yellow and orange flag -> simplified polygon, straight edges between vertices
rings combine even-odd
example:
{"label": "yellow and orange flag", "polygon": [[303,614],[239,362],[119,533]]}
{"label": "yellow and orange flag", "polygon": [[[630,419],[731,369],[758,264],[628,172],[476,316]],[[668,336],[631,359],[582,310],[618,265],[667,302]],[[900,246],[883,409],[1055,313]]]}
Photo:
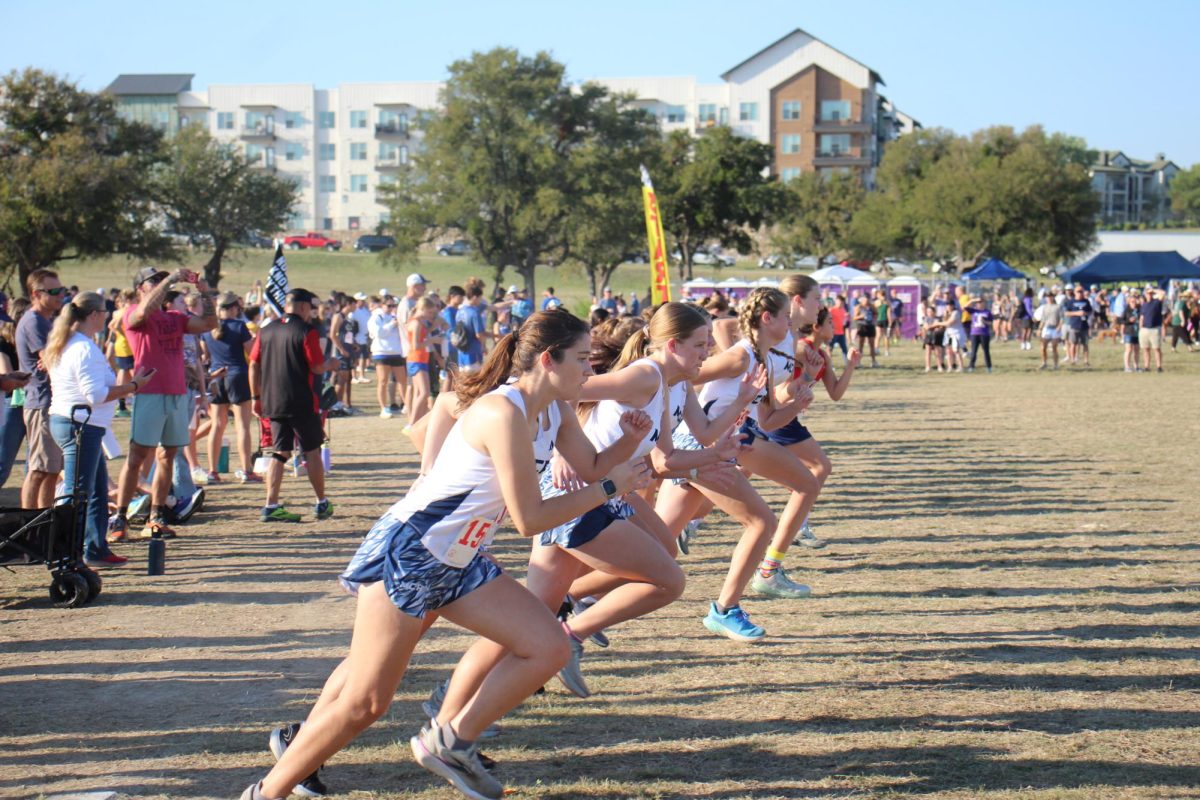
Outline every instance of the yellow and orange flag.
{"label": "yellow and orange flag", "polygon": [[641,166],[642,191],[648,242],[648,251],[651,270],[651,302],[654,306],[671,300],[669,271],[662,223],[657,200],[649,174],[645,167]]}

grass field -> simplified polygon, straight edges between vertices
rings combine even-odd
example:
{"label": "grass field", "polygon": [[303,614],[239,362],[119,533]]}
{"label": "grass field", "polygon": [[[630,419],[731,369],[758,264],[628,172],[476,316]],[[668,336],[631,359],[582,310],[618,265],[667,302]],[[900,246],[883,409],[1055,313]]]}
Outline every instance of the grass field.
{"label": "grass field", "polygon": [[[491,286],[493,269],[462,257],[421,256],[418,264],[396,268],[384,265],[378,255],[305,250],[285,252],[291,285],[306,288],[324,297],[333,288],[353,294],[360,290],[371,294],[385,288],[394,293],[403,293],[407,274],[418,270],[429,278],[434,289],[442,293],[453,284],[461,284],[470,276],[482,278]],[[65,262],[56,267],[64,283],[90,290],[100,287],[129,286],[141,263],[118,257],[81,263]],[[273,258],[269,250],[237,250],[224,261],[221,288],[243,293],[250,289],[256,279],[265,281]],[[582,268],[570,265],[558,268],[539,267],[536,274],[538,294],[548,286],[554,286],[559,297],[574,311],[586,311],[590,297],[587,277]],[[611,284],[614,291],[623,294],[634,291],[641,296],[646,293],[650,282],[648,265],[627,264],[619,268]],[[707,277],[718,281],[733,277],[755,280],[765,275],[778,277],[783,273],[758,269],[756,260],[745,260],[735,267],[722,270],[696,266],[695,277]],[[210,255],[201,249],[183,262],[184,267],[200,270]],[[514,270],[505,274],[504,285],[522,282]],[[677,287],[677,273],[672,272],[672,280]]]}
{"label": "grass field", "polygon": [[[1038,373],[1036,355],[998,344],[996,374],[926,375],[917,371],[919,350],[910,342],[858,376],[842,404],[818,398],[807,422],[830,452],[836,471],[812,518],[827,548],[789,554],[791,574],[815,588],[808,602],[749,599],[745,605],[769,635],[758,646],[739,645],[707,634],[699,620],[720,583],[737,530],[719,514],[706,522],[682,564],[690,582],[683,599],[650,617],[614,628],[610,650],[588,649],[583,666],[595,693],[588,701],[569,697],[556,682],[504,721],[505,733],[485,746],[515,798],[627,798],[904,798],[1072,800],[1200,797],[1200,563],[1196,400],[1200,355],[1169,355],[1166,374],[1121,374],[1116,346],[1097,346],[1096,369]],[[213,488],[206,509],[169,546],[167,575],[147,579],[143,549],[126,544],[132,567],[106,575],[105,593],[89,608],[55,612],[45,602],[45,570],[29,566],[0,576],[0,796],[15,799],[104,788],[131,797],[234,797],[269,767],[266,736],[271,727],[302,717],[347,646],[354,603],[333,582],[368,527],[410,482],[416,461],[396,421],[365,417],[333,422],[335,519],[270,529],[254,521],[260,493],[234,485]],[[380,721],[329,763],[324,779],[341,796],[387,800],[448,800],[459,796],[414,764],[406,743],[422,722],[419,704],[471,640],[440,623],[419,648],[392,707]],[[529,545],[502,532],[496,555],[520,576]],[[288,477],[283,496],[296,508],[308,502],[307,485]],[[783,494],[763,486],[775,508]],[[354,387],[364,402],[372,387]]]}

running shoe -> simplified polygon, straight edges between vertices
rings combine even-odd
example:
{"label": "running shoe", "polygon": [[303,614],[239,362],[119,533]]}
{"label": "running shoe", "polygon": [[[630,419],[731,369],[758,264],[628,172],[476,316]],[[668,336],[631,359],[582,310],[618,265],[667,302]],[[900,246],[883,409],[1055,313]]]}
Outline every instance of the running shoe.
{"label": "running shoe", "polygon": [[[301,728],[301,723],[293,723],[281,728],[274,729],[269,738],[269,749],[277,761],[282,758],[283,754],[290,745]],[[328,789],[318,776],[323,765],[314,770],[309,776],[294,787],[293,792],[308,797],[323,797],[329,793]]]}
{"label": "running shoe", "polygon": [[[448,681],[441,681],[436,684],[429,698],[422,702],[422,710],[432,724],[436,724],[436,718],[440,712],[448,687]],[[494,738],[500,735],[502,729],[498,723],[493,723],[485,728],[478,737],[482,739]],[[493,768],[489,765],[488,769]]]}
{"label": "running shoe", "polygon": [[410,739],[410,747],[417,762],[427,770],[442,777],[466,796],[478,800],[500,800],[504,795],[504,787],[480,762],[477,745],[464,749],[453,749],[445,744],[442,727],[432,724]]}
{"label": "running shoe", "polygon": [[712,633],[725,636],[735,641],[748,642],[759,641],[765,634],[765,629],[752,623],[744,610],[739,605],[729,609],[723,614],[718,613],[715,602],[710,604],[709,612],[702,620],[703,625]]}
{"label": "running shoe", "polygon": [[127,418],[131,416],[131,412],[126,408],[118,408],[115,413],[115,417],[122,418]]}
{"label": "running shoe", "polygon": [[123,541],[127,539],[127,531],[128,523],[126,517],[119,515],[114,515],[109,518],[108,523],[106,540],[111,543]]}
{"label": "running shoe", "polygon": [[389,409],[395,414],[401,413],[402,409],[401,405],[395,403],[389,404]]}
{"label": "running shoe", "polygon": [[387,408],[385,408],[380,411],[379,417],[385,419],[390,419],[394,417],[394,412]]}
{"label": "running shoe", "polygon": [[144,523],[148,518],[151,507],[151,498],[149,494],[143,494],[136,497],[127,507],[127,519],[131,519],[136,524]]}
{"label": "running shoe", "polygon": [[[595,604],[596,600],[589,598],[582,598],[577,600],[568,594],[564,602],[571,616],[578,616]],[[604,648],[609,647],[610,642],[603,629],[592,634],[587,638],[599,647]],[[561,616],[564,622],[567,620],[567,616]]]}
{"label": "running shoe", "polygon": [[86,558],[85,562],[88,567],[97,568],[105,568],[121,566],[127,563],[128,559],[111,552],[102,556],[94,558]]}
{"label": "running shoe", "polygon": [[141,531],[140,538],[145,539],[154,538],[171,539],[176,538],[176,533],[163,519],[150,519]]}
{"label": "running shoe", "polygon": [[815,536],[815,534],[807,522],[805,522],[799,531],[793,543],[798,544],[813,549],[819,549],[824,547],[826,543]]}
{"label": "running shoe", "polygon": [[700,525],[700,520],[693,519],[688,522],[677,538],[677,542],[680,552],[686,555],[690,554],[690,541],[697,531]]}
{"label": "running shoe", "polygon": [[193,482],[199,485],[203,485],[220,482],[220,476],[215,472],[211,472],[199,467],[195,467],[189,472]]}
{"label": "running shoe", "polygon": [[235,476],[241,484],[259,483],[263,483],[263,477],[257,473],[252,471],[248,472],[241,470],[236,470]]}
{"label": "running shoe", "polygon": [[205,488],[198,488],[188,497],[180,498],[176,503],[172,510],[173,521],[179,524],[185,524],[197,512],[202,508],[205,497]]}
{"label": "running shoe", "polygon": [[330,500],[326,499],[314,505],[314,511],[315,515],[318,520],[323,520],[331,518],[334,514],[334,506]]}
{"label": "running shoe", "polygon": [[294,523],[298,522],[302,519],[302,515],[286,511],[282,506],[277,506],[273,508],[263,508],[260,515],[260,521],[265,522],[275,522]]}
{"label": "running shoe", "polygon": [[783,599],[801,599],[809,597],[811,593],[810,587],[791,581],[782,568],[777,568],[769,578],[764,578],[759,571],[756,571],[751,582],[751,588],[760,594]]}
{"label": "running shoe", "polygon": [[584,680],[581,670],[581,661],[583,653],[583,644],[571,638],[571,655],[569,661],[558,673],[558,678],[570,692],[581,698],[588,698],[591,693]]}

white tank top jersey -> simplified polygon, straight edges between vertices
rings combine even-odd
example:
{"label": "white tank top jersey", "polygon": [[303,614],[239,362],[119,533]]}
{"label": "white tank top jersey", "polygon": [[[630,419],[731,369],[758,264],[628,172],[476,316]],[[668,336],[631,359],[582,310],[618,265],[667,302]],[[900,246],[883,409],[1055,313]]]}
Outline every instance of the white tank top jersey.
{"label": "white tank top jersey", "polygon": [[547,470],[553,455],[556,439],[561,424],[562,412],[559,401],[553,401],[535,422],[536,427],[534,431],[533,445],[536,468],[539,475]]}
{"label": "white tank top jersey", "polygon": [[681,381],[668,388],[668,404],[672,421],[672,434],[682,424],[687,394],[688,381]]}
{"label": "white tank top jersey", "polygon": [[[703,385],[698,394],[698,401],[710,419],[717,417],[722,413],[736,400],[744,374],[732,377],[713,380]],[[751,372],[760,363],[758,357],[749,341],[741,338],[731,346],[743,348],[750,355],[747,373]],[[748,408],[750,418],[758,422],[757,407],[766,396],[765,388],[755,396]]]}
{"label": "white tank top jersey", "polygon": [[793,334],[789,331],[783,341],[768,350],[768,365],[770,385],[777,386],[792,379],[794,372],[796,346]]}
{"label": "white tank top jersey", "polygon": [[598,453],[611,446],[621,437],[620,418],[626,411],[644,411],[652,420],[652,429],[639,444],[632,458],[639,458],[649,453],[659,439],[665,400],[662,385],[662,372],[658,364],[649,358],[643,358],[631,363],[627,368],[644,363],[653,365],[660,379],[660,386],[651,400],[645,407],[639,408],[610,400],[602,400],[595,406],[584,427],[585,433],[593,444]]}
{"label": "white tank top jersey", "polygon": [[[394,519],[411,524],[422,531],[421,542],[431,554],[441,562],[457,568],[466,567],[480,547],[491,542],[506,510],[495,465],[491,458],[469,445],[463,437],[461,424],[455,424],[451,429],[428,475],[386,513]],[[488,394],[501,394],[525,414],[525,401],[515,386],[503,386]]]}

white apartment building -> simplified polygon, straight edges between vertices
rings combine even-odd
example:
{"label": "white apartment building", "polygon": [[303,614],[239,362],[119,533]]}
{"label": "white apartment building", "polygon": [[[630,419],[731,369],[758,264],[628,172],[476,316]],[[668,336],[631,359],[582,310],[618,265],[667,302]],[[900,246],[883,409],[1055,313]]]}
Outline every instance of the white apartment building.
{"label": "white apartment building", "polygon": [[[256,165],[297,181],[301,196],[288,228],[292,230],[373,231],[387,216],[375,193],[420,150],[419,116],[438,110],[441,83],[342,84],[333,89],[320,89],[308,84],[254,85],[214,85],[202,92],[191,91],[191,74],[170,75],[120,75],[105,91],[115,96],[122,114],[171,132],[189,124],[203,125],[217,140],[241,147]],[[776,153],[774,172],[785,181],[804,171],[859,173],[869,187],[885,143],[919,126],[878,92],[884,81],[871,69],[798,28],[724,73],[721,83],[703,84],[690,77],[594,79],[611,90],[633,94],[634,104],[654,114],[665,131],[683,129],[698,135],[715,126],[730,126],[738,134],[773,144]]]}

